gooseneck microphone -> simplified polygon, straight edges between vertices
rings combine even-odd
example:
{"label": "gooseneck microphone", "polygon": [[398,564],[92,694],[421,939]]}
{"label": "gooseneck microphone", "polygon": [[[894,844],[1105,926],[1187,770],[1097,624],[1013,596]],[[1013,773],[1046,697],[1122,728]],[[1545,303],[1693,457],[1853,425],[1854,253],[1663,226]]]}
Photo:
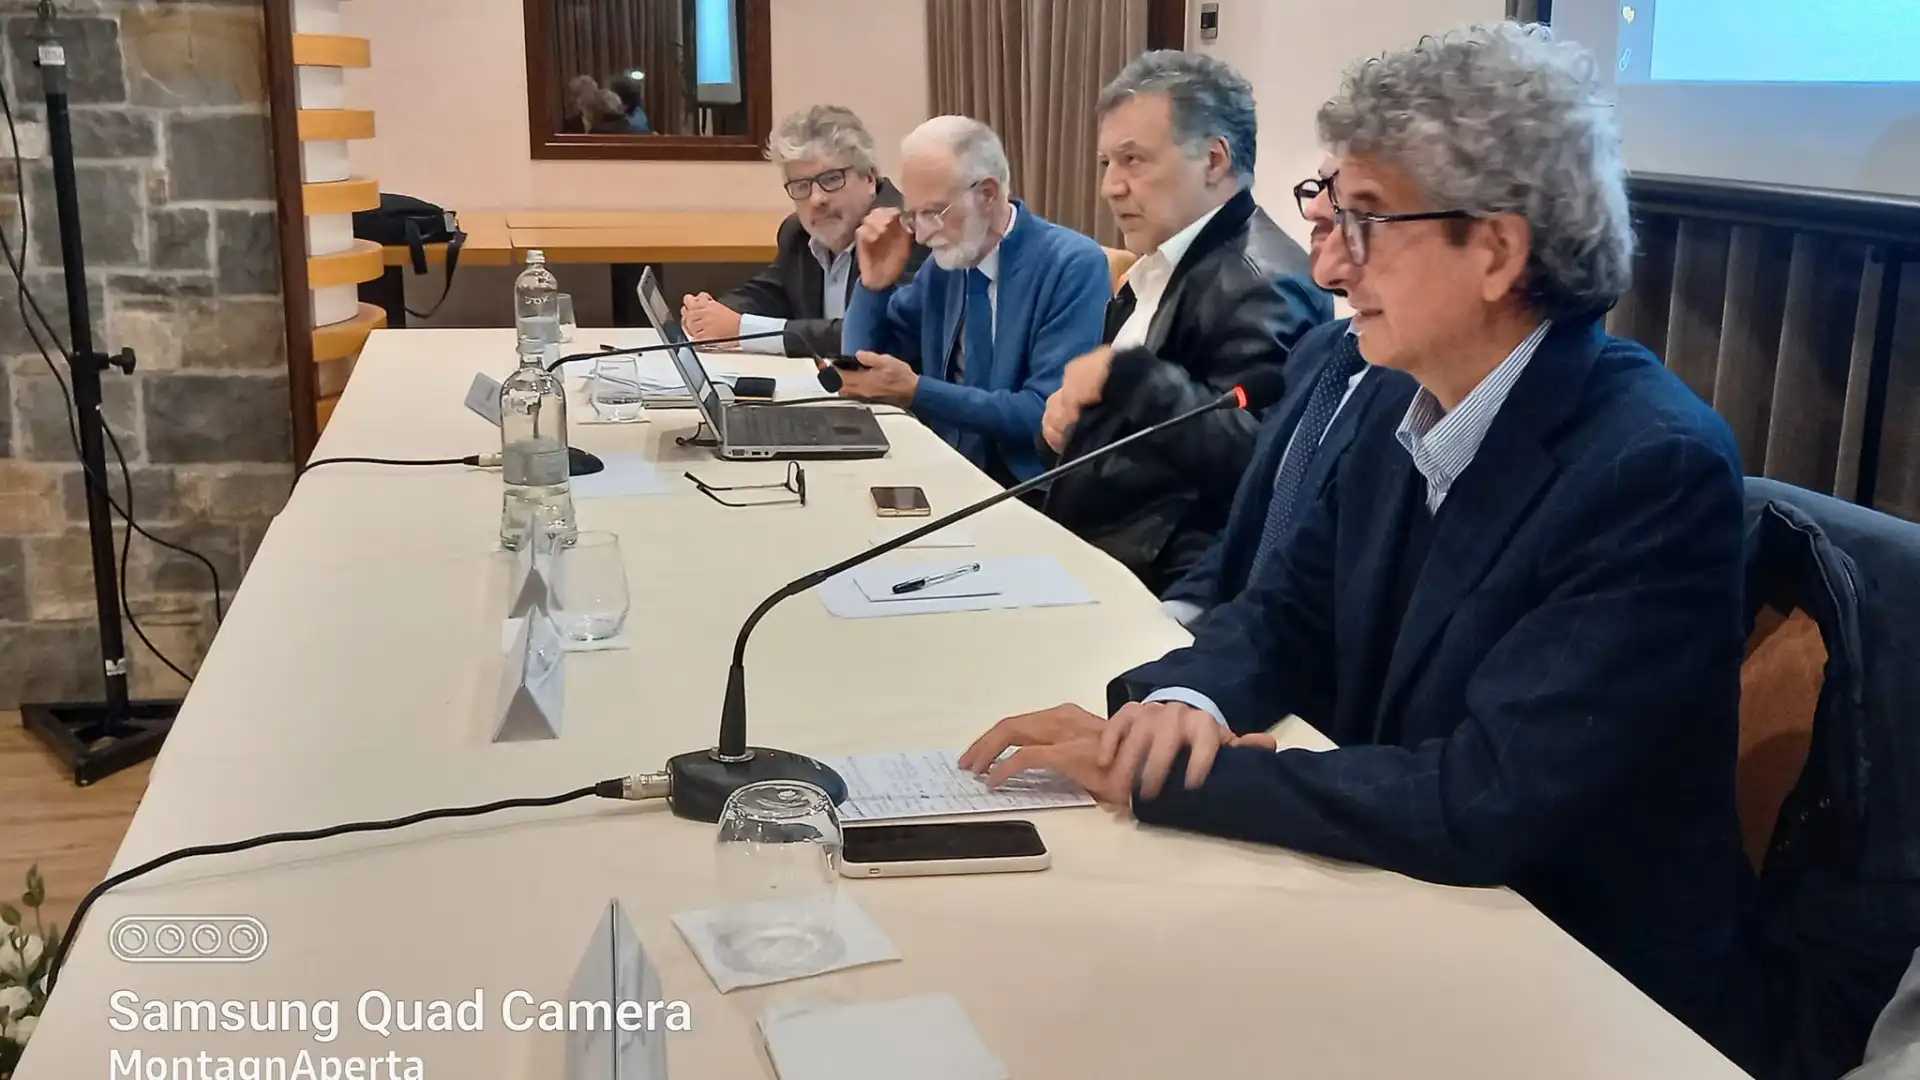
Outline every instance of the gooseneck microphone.
{"label": "gooseneck microphone", "polygon": [[709,749],[678,755],[668,761],[668,798],[674,813],[683,818],[715,823],[733,791],[748,784],[770,780],[797,780],[820,786],[837,804],[846,798],[845,783],[837,773],[814,759],[786,751],[748,746],[745,661],[746,646],[755,627],[780,602],[935,532],[1030,491],[1132,444],[1224,408],[1264,410],[1285,392],[1281,374],[1263,372],[1230,391],[1178,415],[1159,422],[889,540],[879,543],[831,566],[811,572],[777,589],[753,610],[739,631],[732,655],[716,746]]}
{"label": "gooseneck microphone", "polygon": [[786,331],[766,331],[729,337],[668,342],[660,342],[620,349],[606,349],[562,356],[547,365],[545,370],[552,372],[568,363],[627,355],[637,355],[686,347],[729,344],[783,337]]}

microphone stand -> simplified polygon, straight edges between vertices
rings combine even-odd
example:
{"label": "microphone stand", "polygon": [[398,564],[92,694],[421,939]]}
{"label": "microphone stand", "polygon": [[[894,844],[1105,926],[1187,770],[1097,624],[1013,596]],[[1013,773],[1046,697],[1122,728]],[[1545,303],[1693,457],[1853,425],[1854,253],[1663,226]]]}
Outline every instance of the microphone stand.
{"label": "microphone stand", "polygon": [[1249,408],[1249,394],[1238,386],[1218,398],[1136,432],[1085,455],[860,552],[832,566],[809,573],[779,588],[752,611],[737,636],[730,666],[717,745],[707,750],[680,754],[670,759],[667,765],[669,801],[677,817],[716,823],[730,795],[744,785],[767,780],[798,780],[820,787],[837,805],[846,798],[845,782],[835,771],[811,758],[788,751],[748,746],[744,659],[747,643],[754,628],[776,605],[837,575],[896,550],[945,527],[1024,494],[1137,441],[1221,408]]}
{"label": "microphone stand", "polygon": [[84,786],[156,755],[182,703],[174,700],[132,701],[129,697],[128,665],[122,627],[104,440],[102,373],[115,366],[131,374],[136,360],[130,348],[111,355],[96,351],[92,335],[72,137],[66,56],[55,29],[52,0],[41,0],[38,6],[38,61],[44,85],[64,284],[68,305],[71,349],[68,356],[84,479],[105,701],[21,705],[23,725],[48,745],[72,774],[77,785]]}

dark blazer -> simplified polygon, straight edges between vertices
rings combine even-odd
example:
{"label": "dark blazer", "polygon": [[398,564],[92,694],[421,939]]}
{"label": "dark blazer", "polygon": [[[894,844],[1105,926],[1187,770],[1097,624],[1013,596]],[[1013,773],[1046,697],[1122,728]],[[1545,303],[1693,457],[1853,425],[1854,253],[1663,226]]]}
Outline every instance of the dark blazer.
{"label": "dark blazer", "polygon": [[[1265,524],[1277,473],[1322,368],[1336,357],[1351,320],[1344,319],[1315,328],[1302,337],[1287,364],[1287,396],[1269,410],[1261,427],[1251,461],[1241,477],[1225,525],[1202,557],[1161,594],[1162,599],[1186,601],[1208,611],[1227,603],[1246,588]],[[1314,501],[1327,486],[1360,423],[1360,417],[1373,407],[1383,408],[1397,418],[1403,415],[1418,386],[1405,373],[1370,367],[1327,430],[1297,498],[1299,507]]]}
{"label": "dark blazer", "polygon": [[[1249,191],[1231,198],[1202,230],[1173,273],[1149,327],[1145,346],[1116,353],[1101,403],[1085,411],[1070,433],[1061,459],[1074,459],[1229,391],[1256,369],[1282,366],[1304,332],[1333,318],[1332,297],[1312,284],[1309,255],[1258,207]],[[1261,418],[1246,412],[1222,411],[1124,449],[1053,484],[1044,505],[1049,515],[1124,564],[1157,593],[1197,562],[1225,523],[1238,481],[1252,456]],[[1132,287],[1123,287],[1107,307],[1103,341],[1111,343],[1135,307]]]}
{"label": "dark blazer", "polygon": [[1739,934],[1754,882],[1740,845],[1734,790],[1743,635],[1743,484],[1737,446],[1726,424],[1641,345],[1607,336],[1596,320],[1559,325],[1547,335],[1435,518],[1431,549],[1401,621],[1385,616],[1402,527],[1425,483],[1394,436],[1401,417],[1377,408],[1366,419],[1326,496],[1313,505],[1268,574],[1210,619],[1196,643],[1123,676],[1129,696],[1180,685],[1210,696],[1237,732],[1261,731],[1296,712],[1340,746],[1326,753],[1223,748],[1203,786],[1133,800],[1140,821],[1271,843],[1458,886],[1508,886],[1738,1063],[1750,1061],[1756,985]]}
{"label": "dark blazer", "polygon": [[[779,229],[775,260],[754,277],[720,298],[721,303],[737,312],[786,320],[782,342],[786,355],[830,358],[840,354],[843,319],[825,319],[823,299],[825,272],[809,246],[811,238],[797,214],[789,214]],[[874,205],[878,207],[901,207],[902,196],[889,180],[880,179]],[[903,278],[910,278],[929,254],[925,246],[915,243]],[[846,293],[849,300],[858,277],[857,263],[849,270]]]}

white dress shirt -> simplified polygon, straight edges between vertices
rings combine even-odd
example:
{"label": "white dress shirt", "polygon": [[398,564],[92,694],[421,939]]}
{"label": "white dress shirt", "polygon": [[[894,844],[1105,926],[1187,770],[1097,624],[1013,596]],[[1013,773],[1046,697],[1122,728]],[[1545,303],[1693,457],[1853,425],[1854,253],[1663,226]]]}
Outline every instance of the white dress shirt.
{"label": "white dress shirt", "polygon": [[[830,320],[845,318],[849,280],[856,258],[853,243],[836,255],[827,249],[818,239],[809,237],[808,248],[823,270],[822,305],[823,317]],[[786,319],[741,313],[739,334],[775,333],[784,330]],[[744,351],[779,355],[784,354],[784,338],[768,337],[739,343]]]}
{"label": "white dress shirt", "polygon": [[[1437,400],[1424,386],[1416,394],[1395,434],[1426,482],[1426,506],[1430,514],[1438,511],[1452,485],[1471,463],[1512,388],[1516,384],[1552,325],[1544,322],[1523,341],[1449,413],[1442,410]],[[1171,687],[1149,694],[1147,701],[1175,701],[1203,710],[1225,726],[1223,711],[1206,695],[1187,687]]]}
{"label": "white dress shirt", "polygon": [[1216,206],[1136,262],[1128,271],[1124,287],[1132,289],[1135,300],[1133,311],[1118,331],[1111,347],[1117,350],[1144,345],[1151,324],[1174,272],[1199,234],[1220,210]]}

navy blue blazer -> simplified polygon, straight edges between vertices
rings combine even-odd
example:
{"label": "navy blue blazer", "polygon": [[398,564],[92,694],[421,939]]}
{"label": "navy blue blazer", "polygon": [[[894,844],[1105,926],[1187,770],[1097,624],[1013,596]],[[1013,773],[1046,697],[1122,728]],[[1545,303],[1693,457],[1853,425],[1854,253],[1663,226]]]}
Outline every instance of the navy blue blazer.
{"label": "navy blue blazer", "polygon": [[[1239,480],[1226,524],[1198,563],[1163,592],[1162,600],[1190,602],[1207,611],[1229,602],[1246,588],[1271,504],[1275,479],[1290,441],[1306,409],[1314,383],[1323,368],[1336,357],[1351,320],[1344,319],[1315,328],[1302,337],[1286,365],[1288,394],[1269,410],[1258,435],[1251,461]],[[1418,385],[1403,373],[1371,367],[1326,431],[1318,453],[1297,497],[1302,506],[1320,497],[1360,422],[1359,417],[1375,406],[1402,417]],[[1295,515],[1296,526],[1304,515]]]}
{"label": "navy blue blazer", "polygon": [[1326,496],[1307,508],[1291,541],[1247,592],[1212,615],[1194,644],[1122,676],[1131,697],[1178,685],[1207,694],[1238,733],[1262,731],[1295,712],[1340,746],[1325,753],[1224,748],[1199,789],[1170,784],[1157,799],[1134,798],[1138,820],[1274,844],[1453,885],[1510,887],[1729,1057],[1750,1061],[1753,981],[1740,937],[1753,879],[1741,849],[1734,788],[1743,651],[1743,486],[1737,446],[1726,424],[1641,345],[1607,336],[1596,320],[1555,326],[1525,370],[1436,517],[1429,556],[1400,623],[1387,614],[1403,517],[1425,482],[1393,435],[1402,417],[1378,408],[1366,417]]}

